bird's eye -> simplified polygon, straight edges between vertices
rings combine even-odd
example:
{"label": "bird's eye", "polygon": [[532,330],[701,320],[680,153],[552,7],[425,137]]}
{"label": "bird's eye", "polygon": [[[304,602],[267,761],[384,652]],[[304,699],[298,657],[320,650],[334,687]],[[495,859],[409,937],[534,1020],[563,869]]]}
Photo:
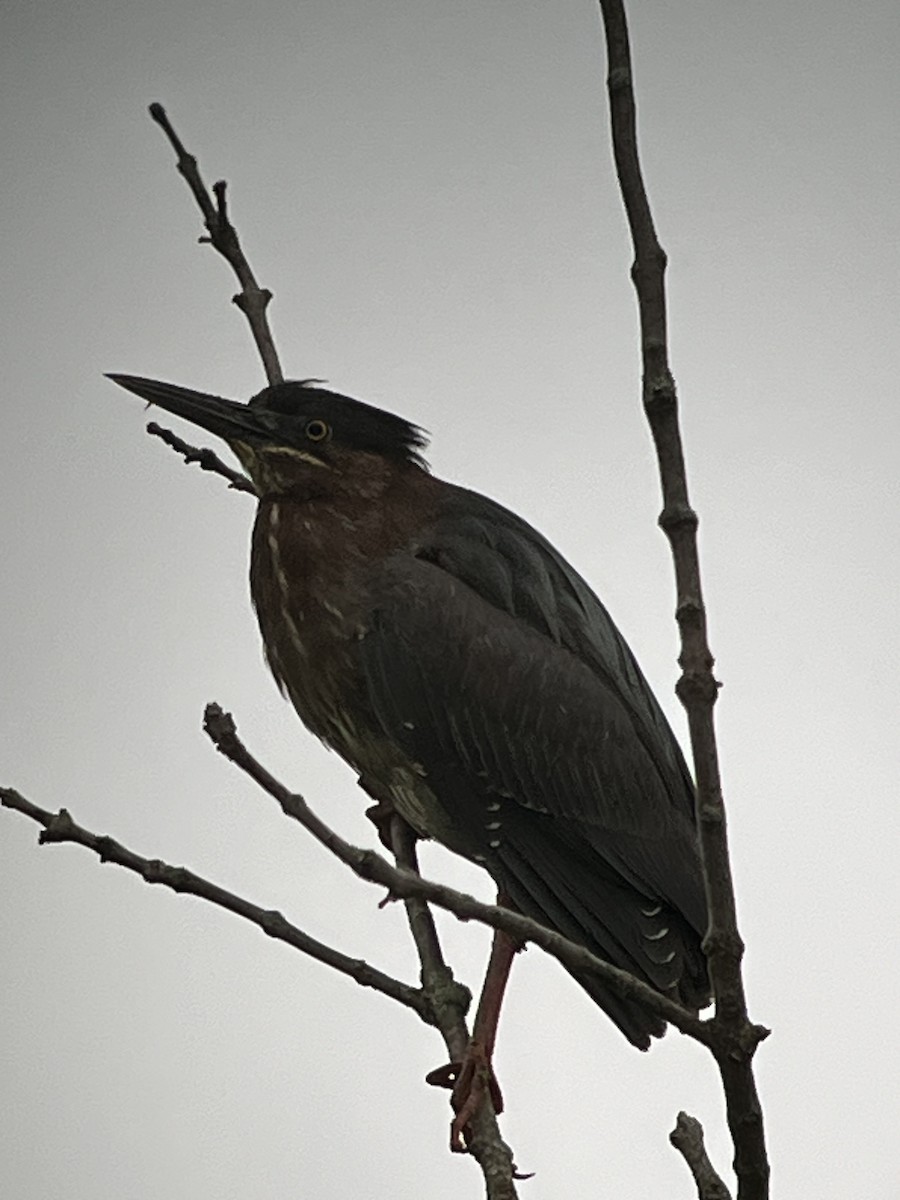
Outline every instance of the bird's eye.
{"label": "bird's eye", "polygon": [[320,419],[312,419],[307,424],[305,430],[305,434],[310,441],[317,442],[321,442],[329,438],[331,433],[330,428],[326,422]]}

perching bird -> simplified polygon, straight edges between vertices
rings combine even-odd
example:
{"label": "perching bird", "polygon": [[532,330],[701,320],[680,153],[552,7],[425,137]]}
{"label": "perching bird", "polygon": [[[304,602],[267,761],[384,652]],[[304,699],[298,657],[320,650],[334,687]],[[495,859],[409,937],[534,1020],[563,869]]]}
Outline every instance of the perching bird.
{"label": "perching bird", "polygon": [[[421,455],[426,440],[420,428],[390,413],[303,381],[268,387],[246,405],[144,378],[112,374],[112,380],[153,404],[226,440],[241,462],[260,496],[252,541],[251,588],[269,666],[305,725],[356,770],[366,791],[392,805],[417,831],[486,868],[509,904],[695,1011],[709,1001],[709,982],[701,942],[708,920],[695,830],[693,786],[678,744],[631,652],[600,601],[562,556],[524,520],[479,494],[432,477]],[[665,1028],[659,1018],[587,976],[578,980],[635,1046],[645,1049]]]}

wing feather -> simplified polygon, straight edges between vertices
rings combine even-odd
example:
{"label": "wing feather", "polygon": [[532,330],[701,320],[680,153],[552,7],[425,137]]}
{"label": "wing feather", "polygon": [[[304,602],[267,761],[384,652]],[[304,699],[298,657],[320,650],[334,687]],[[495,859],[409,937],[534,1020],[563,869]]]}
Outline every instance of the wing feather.
{"label": "wing feather", "polygon": [[[677,743],[628,649],[605,610],[577,575],[533,530],[502,510],[508,524],[468,516],[436,526],[414,555],[400,554],[386,564],[373,598],[371,624],[360,644],[370,703],[380,724],[427,772],[452,766],[477,792],[511,798],[520,808],[573,822],[584,842],[631,886],[678,909],[700,929],[705,911],[698,879],[691,783]],[[460,806],[458,815],[471,839],[483,834],[482,812]]]}
{"label": "wing feather", "polygon": [[[700,944],[707,922],[694,823],[692,783],[676,740],[626,644],[599,599],[548,543],[517,517],[481,497],[454,488],[442,516],[411,549],[387,560],[372,587],[369,621],[358,644],[368,707],[382,729],[424,772],[425,782],[451,821],[453,847],[485,864],[518,908],[693,1007],[705,1005],[709,986]],[[623,1001],[589,977],[579,981],[635,1044],[645,1049],[664,1026],[638,1005]]]}

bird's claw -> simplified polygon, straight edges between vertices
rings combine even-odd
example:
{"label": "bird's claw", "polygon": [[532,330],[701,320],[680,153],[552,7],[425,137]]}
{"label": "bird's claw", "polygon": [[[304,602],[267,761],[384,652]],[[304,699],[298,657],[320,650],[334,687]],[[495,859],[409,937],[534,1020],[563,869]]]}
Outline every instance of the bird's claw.
{"label": "bird's claw", "polygon": [[499,1115],[503,1110],[502,1093],[488,1057],[480,1044],[473,1040],[467,1049],[462,1063],[449,1063],[430,1072],[426,1077],[426,1082],[432,1085],[452,1089],[451,1104],[455,1113],[450,1132],[450,1150],[455,1153],[466,1153],[468,1149],[470,1123],[478,1111],[485,1096],[489,1097],[495,1112]]}

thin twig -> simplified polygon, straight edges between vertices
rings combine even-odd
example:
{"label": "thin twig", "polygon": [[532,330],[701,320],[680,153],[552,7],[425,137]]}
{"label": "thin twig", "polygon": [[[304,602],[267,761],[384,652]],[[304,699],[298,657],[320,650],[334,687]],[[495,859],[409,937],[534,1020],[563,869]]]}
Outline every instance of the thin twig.
{"label": "thin twig", "polygon": [[766,1153],[762,1111],[752,1070],[752,1055],[767,1031],[749,1021],[741,971],[743,944],[738,931],[713,716],[719,686],[713,675],[700,578],[696,536],[698,519],[689,502],[677,409],[676,389],[668,360],[664,274],[667,259],[656,234],[638,156],[635,105],[628,31],[622,0],[599,0],[605,29],[608,58],[608,85],[614,157],[635,254],[632,276],[638,298],[643,372],[643,402],[657,452],[663,499],[659,522],[669,539],[673,553],[677,590],[676,614],[681,638],[681,676],[676,690],[687,712],[696,775],[698,827],[710,921],[704,942],[716,1006],[709,1041],[722,1075],[729,1124],[735,1149],[738,1200],[765,1200],[768,1194],[769,1168]]}
{"label": "thin twig", "polygon": [[[468,1046],[469,1034],[465,1016],[471,1002],[471,992],[456,980],[444,957],[432,916],[427,904],[421,897],[411,896],[404,900],[411,932],[421,964],[421,984],[452,1062],[461,1062]],[[490,1097],[486,1096],[471,1122],[466,1149],[478,1162],[484,1176],[487,1200],[516,1200],[515,1179],[519,1177],[511,1150],[502,1138]],[[391,841],[397,867],[419,876],[415,831],[396,813],[391,820]]]}
{"label": "thin twig", "polygon": [[154,422],[149,422],[146,428],[148,433],[161,439],[164,443],[183,457],[186,464],[195,464],[205,471],[216,473],[228,481],[230,488],[256,496],[257,492],[251,481],[240,472],[228,466],[209,448],[196,447],[186,442],[171,431]]}
{"label": "thin twig", "polygon": [[[438,1027],[444,1037],[448,1053],[453,1061],[460,1061],[468,1045],[469,1035],[465,1018],[472,1000],[470,989],[456,980],[444,957],[434,922],[427,904],[420,896],[409,896],[404,902],[408,921],[420,964],[422,989],[431,1001],[433,1010],[439,1019]],[[391,843],[397,866],[414,874],[420,874],[415,845],[415,832],[398,814],[391,819]]]}
{"label": "thin twig", "polygon": [[475,920],[508,933],[516,940],[535,943],[573,972],[592,975],[606,984],[624,999],[638,1003],[680,1030],[704,1044],[708,1044],[708,1022],[657,992],[644,982],[596,957],[584,947],[509,908],[482,903],[471,896],[392,865],[375,851],[354,846],[343,839],[313,812],[301,794],[292,792],[276,779],[251,755],[238,736],[233,718],[216,704],[208,704],[204,716],[204,729],[220,752],[248,775],[278,803],[284,813],[301,824],[324,846],[361,878],[380,885],[399,898],[418,897],[449,911],[462,920]]}
{"label": "thin twig", "polygon": [[0,787],[0,804],[31,818],[43,827],[39,837],[40,844],[71,843],[82,845],[96,854],[102,862],[111,862],[137,874],[150,884],[161,884],[176,892],[197,896],[254,924],[270,937],[283,942],[347,976],[363,987],[372,988],[410,1009],[427,1024],[433,1026],[437,1024],[430,1002],[423,990],[402,983],[362,960],[353,958],[315,939],[287,921],[279,911],[263,909],[183,867],[175,867],[157,859],[149,859],[136,853],[110,837],[96,834],[77,824],[65,808],[54,813],[37,806],[13,789]]}
{"label": "thin twig", "polygon": [[697,1189],[698,1200],[731,1200],[731,1194],[711,1163],[705,1149],[703,1129],[699,1121],[684,1112],[679,1112],[676,1121],[676,1125],[669,1136],[670,1143],[683,1157],[694,1178]]}
{"label": "thin twig", "polygon": [[246,316],[270,385],[283,382],[283,374],[269,325],[266,310],[273,296],[269,289],[260,287],[241,247],[237,232],[228,215],[225,180],[214,183],[212,197],[200,174],[196,157],[188,152],[171,123],[164,107],[157,102],[149,106],[150,117],[162,128],[176,154],[177,168],[187,183],[201,211],[208,235],[200,241],[208,242],[227,260],[241,284],[241,290],[232,300]]}

